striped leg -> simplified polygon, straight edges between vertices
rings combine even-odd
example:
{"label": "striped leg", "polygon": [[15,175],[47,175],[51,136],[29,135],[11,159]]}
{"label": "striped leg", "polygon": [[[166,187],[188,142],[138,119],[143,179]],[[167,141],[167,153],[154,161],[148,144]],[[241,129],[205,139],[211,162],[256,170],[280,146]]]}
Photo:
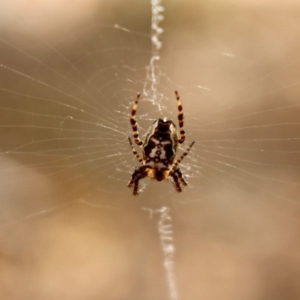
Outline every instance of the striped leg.
{"label": "striped leg", "polygon": [[178,167],[174,169],[172,169],[172,170],[169,174],[170,177],[172,177],[172,181],[175,188],[177,192],[181,192],[182,190],[180,183],[185,186],[189,185],[188,184],[179,168]]}
{"label": "striped leg", "polygon": [[181,183],[185,186],[189,185],[188,184],[188,182],[187,182],[179,168],[177,169],[176,170],[176,171],[178,175],[178,177]]}
{"label": "striped leg", "polygon": [[177,192],[182,192],[182,191],[179,180],[177,171],[175,170],[171,171],[169,174],[169,176],[172,177],[172,181],[175,188]]}
{"label": "striped leg", "polygon": [[131,128],[132,126],[134,140],[137,145],[141,146],[143,144],[139,137],[138,128],[137,123],[135,117],[138,105],[139,97],[140,99],[140,94],[137,94],[137,96],[132,108],[130,120]]}
{"label": "striped leg", "polygon": [[130,181],[127,186],[130,188],[133,187],[133,195],[138,195],[138,191],[139,181],[147,176],[148,174],[147,172],[149,168],[148,166],[140,166],[142,167],[137,167],[134,172],[133,171],[132,177]]}
{"label": "striped leg", "polygon": [[183,143],[185,139],[184,122],[183,109],[178,92],[176,91],[175,90],[176,101],[177,99],[178,116],[179,127],[180,135],[180,139],[178,141],[179,144],[181,144]]}
{"label": "striped leg", "polygon": [[142,159],[133,146],[131,139],[128,137],[128,140],[132,151],[135,156],[139,161],[142,165],[143,164],[143,160]]}
{"label": "striped leg", "polygon": [[188,155],[189,152],[193,146],[195,142],[196,141],[193,141],[183,154],[182,154],[180,158],[176,160],[173,164],[172,169],[175,169],[184,158],[184,157]]}

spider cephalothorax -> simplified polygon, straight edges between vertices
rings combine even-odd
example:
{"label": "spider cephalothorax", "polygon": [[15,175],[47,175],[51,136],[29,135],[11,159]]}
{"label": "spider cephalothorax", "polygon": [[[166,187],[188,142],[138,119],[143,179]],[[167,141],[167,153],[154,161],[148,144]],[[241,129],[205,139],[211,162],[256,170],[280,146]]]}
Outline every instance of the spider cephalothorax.
{"label": "spider cephalothorax", "polygon": [[185,137],[185,132],[183,126],[183,110],[178,93],[175,90],[178,110],[178,117],[180,133],[180,138],[178,138],[176,126],[174,122],[166,118],[160,118],[153,122],[146,135],[144,142],[140,140],[137,125],[135,118],[140,94],[138,94],[133,106],[130,119],[130,123],[132,127],[134,140],[136,144],[142,147],[143,156],[142,159],[133,146],[131,139],[128,137],[129,142],[133,153],[142,165],[142,166],[136,168],[128,185],[128,187],[133,187],[133,194],[138,195],[138,185],[140,180],[147,176],[158,181],[171,178],[175,188],[178,192],[182,191],[180,183],[186,186],[187,182],[183,176],[178,166],[184,157],[188,154],[194,143],[193,141],[188,148],[179,159],[175,160],[178,144],[184,143]]}

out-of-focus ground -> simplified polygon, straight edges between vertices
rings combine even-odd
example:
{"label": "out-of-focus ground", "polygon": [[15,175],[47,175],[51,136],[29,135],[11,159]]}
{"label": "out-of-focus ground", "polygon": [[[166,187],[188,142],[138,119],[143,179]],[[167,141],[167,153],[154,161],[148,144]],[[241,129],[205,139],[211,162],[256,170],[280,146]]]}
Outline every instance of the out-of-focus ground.
{"label": "out-of-focus ground", "polygon": [[[205,178],[191,176],[191,186],[180,195],[174,195],[171,184],[152,184],[136,199],[124,186],[124,180],[105,181],[112,175],[109,169],[98,183],[88,172],[97,162],[91,154],[84,157],[82,161],[92,159],[83,173],[79,159],[73,157],[66,144],[60,146],[66,154],[66,160],[49,172],[40,168],[43,158],[19,153],[17,147],[41,139],[51,139],[52,133],[41,127],[53,126],[41,112],[60,116],[71,108],[56,104],[67,100],[54,89],[77,95],[72,88],[48,71],[52,68],[72,79],[79,87],[86,88],[85,83],[51,58],[59,39],[68,41],[60,53],[70,61],[86,48],[102,52],[103,41],[88,24],[100,24],[110,27],[117,23],[140,33],[150,33],[150,3],[140,1],[39,1],[31,2],[14,0],[0,3],[1,45],[14,45],[20,52],[9,51],[4,47],[0,54],[0,88],[17,92],[9,98],[1,94],[1,109],[0,199],[2,203],[0,217],[0,299],[15,300],[82,299],[125,300],[168,299],[168,294],[156,217],[152,219],[141,207],[155,208],[167,205],[173,209],[172,220],[176,250],[175,255],[175,276],[180,299],[292,300],[300,299],[300,228],[299,191],[300,165],[297,142],[299,111],[299,41],[300,21],[299,6],[296,1],[277,2],[269,1],[226,1],[218,2],[202,1],[162,2],[166,8],[165,15],[161,65],[174,81],[182,86],[185,97],[186,116],[191,116],[188,137],[197,140],[190,168],[201,166],[201,140],[229,138],[233,147],[220,151],[236,168],[219,167],[215,155],[210,164],[202,167]],[[135,44],[127,44],[127,38],[113,33],[108,38],[125,47],[131,47],[125,59],[136,61],[134,49],[144,45],[138,38]],[[18,93],[50,98],[39,110],[39,115],[33,114],[39,101],[30,96],[30,110],[25,96],[23,102],[16,99]],[[24,75],[19,77],[17,72],[6,72],[6,66],[52,85],[52,92],[35,81],[25,84]],[[268,148],[275,148],[277,154],[256,152],[250,138],[264,140]],[[227,128],[240,128],[234,134],[220,133],[221,125],[216,124],[219,118],[228,119]],[[212,124],[201,130],[198,122],[207,117],[203,112],[209,104]],[[188,87],[199,85],[212,89],[210,93],[204,90],[197,99]],[[77,64],[84,75],[95,67],[94,61]],[[32,144],[36,154],[41,150],[53,149],[53,143]],[[113,164],[114,156],[100,162],[103,168]],[[254,132],[243,128],[260,124],[262,130]],[[234,139],[240,140],[247,140],[234,150]],[[83,31],[80,40],[72,38],[72,33]],[[295,145],[286,143],[285,139],[295,136]],[[79,131],[89,125],[84,123],[72,128]],[[28,124],[32,127],[15,129],[20,124]],[[268,138],[278,138],[278,143],[267,142]],[[238,118],[250,111],[251,118]],[[242,106],[238,104],[245,99],[253,99]],[[124,126],[112,120],[109,126]],[[78,97],[83,100],[85,96],[78,88]],[[121,61],[111,61],[110,65],[122,65]],[[270,112],[262,115],[253,113],[261,110]],[[252,160],[258,164],[246,165],[246,160]],[[91,194],[88,187],[99,185]],[[239,162],[229,159],[235,156],[242,158]],[[272,122],[281,126],[263,127]],[[35,43],[45,38],[49,44]],[[255,150],[244,153],[242,147]],[[174,90],[167,88],[171,98]],[[115,90],[122,89],[117,81]],[[130,41],[134,41],[134,34],[130,33]],[[54,146],[59,147],[57,135]],[[105,65],[105,56],[99,64]],[[103,78],[103,82],[109,84],[109,79]],[[114,102],[112,97],[111,107],[114,111]],[[63,126],[69,125],[67,118]],[[96,38],[88,39],[89,34]]]}

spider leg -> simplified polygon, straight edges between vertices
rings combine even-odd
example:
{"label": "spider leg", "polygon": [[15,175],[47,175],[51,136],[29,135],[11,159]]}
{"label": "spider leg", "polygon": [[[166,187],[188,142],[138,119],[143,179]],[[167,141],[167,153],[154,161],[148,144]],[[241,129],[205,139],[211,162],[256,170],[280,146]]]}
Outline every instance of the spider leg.
{"label": "spider leg", "polygon": [[142,159],[133,146],[132,142],[129,136],[128,139],[132,152],[134,155],[138,160],[141,164],[143,164],[143,160]]}
{"label": "spider leg", "polygon": [[134,140],[137,145],[142,146],[143,143],[139,137],[138,128],[137,123],[135,117],[138,105],[139,97],[140,99],[140,94],[137,94],[137,96],[132,108],[130,120],[131,128],[132,126]]}
{"label": "spider leg", "polygon": [[189,152],[193,146],[195,142],[194,140],[187,149],[181,156],[181,157],[174,162],[170,171],[169,176],[171,176],[173,180],[173,184],[178,193],[182,191],[180,184],[181,183],[185,186],[189,185],[188,184],[178,166],[178,165],[184,158]]}
{"label": "spider leg", "polygon": [[180,176],[182,179],[182,174],[178,176],[177,172],[178,168],[177,170],[172,170],[169,174],[169,176],[171,176],[173,180],[172,181],[173,184],[177,192],[182,192],[182,191],[179,180]]}
{"label": "spider leg", "polygon": [[182,155],[181,155],[179,159],[176,160],[173,164],[172,169],[175,169],[178,165],[184,158],[184,157],[188,155],[189,152],[193,146],[195,142],[194,140]]}
{"label": "spider leg", "polygon": [[183,109],[180,99],[180,97],[177,91],[175,91],[176,101],[177,99],[178,116],[179,127],[180,135],[180,139],[178,141],[179,144],[182,144],[185,140],[184,120]]}
{"label": "spider leg", "polygon": [[185,186],[189,185],[188,184],[188,183],[184,177],[180,169],[178,168],[177,167],[176,172],[181,183]]}
{"label": "spider leg", "polygon": [[132,177],[129,183],[128,182],[128,186],[130,189],[133,185],[133,195],[138,195],[138,185],[140,180],[144,178],[148,175],[148,171],[147,173],[148,166],[140,166],[142,167],[137,167],[132,175]]}

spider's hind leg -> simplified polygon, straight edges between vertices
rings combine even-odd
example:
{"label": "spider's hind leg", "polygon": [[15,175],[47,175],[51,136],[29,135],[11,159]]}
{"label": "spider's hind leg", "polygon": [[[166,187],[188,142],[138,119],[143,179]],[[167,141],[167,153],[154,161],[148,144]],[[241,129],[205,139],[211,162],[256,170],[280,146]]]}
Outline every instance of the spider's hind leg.
{"label": "spider's hind leg", "polygon": [[182,104],[180,100],[180,97],[177,91],[175,91],[175,94],[177,103],[178,115],[179,129],[180,135],[180,139],[178,139],[178,143],[181,144],[185,141],[185,135],[184,124],[184,120],[183,109]]}
{"label": "spider's hind leg", "polygon": [[143,164],[143,160],[137,152],[133,146],[132,142],[129,136],[128,139],[132,152],[134,155],[138,160],[141,164]]}
{"label": "spider's hind leg", "polygon": [[143,143],[139,137],[138,128],[137,123],[135,118],[137,110],[139,100],[140,96],[140,94],[137,94],[137,96],[132,108],[130,119],[130,123],[133,131],[133,135],[135,143],[139,146],[142,146]]}

